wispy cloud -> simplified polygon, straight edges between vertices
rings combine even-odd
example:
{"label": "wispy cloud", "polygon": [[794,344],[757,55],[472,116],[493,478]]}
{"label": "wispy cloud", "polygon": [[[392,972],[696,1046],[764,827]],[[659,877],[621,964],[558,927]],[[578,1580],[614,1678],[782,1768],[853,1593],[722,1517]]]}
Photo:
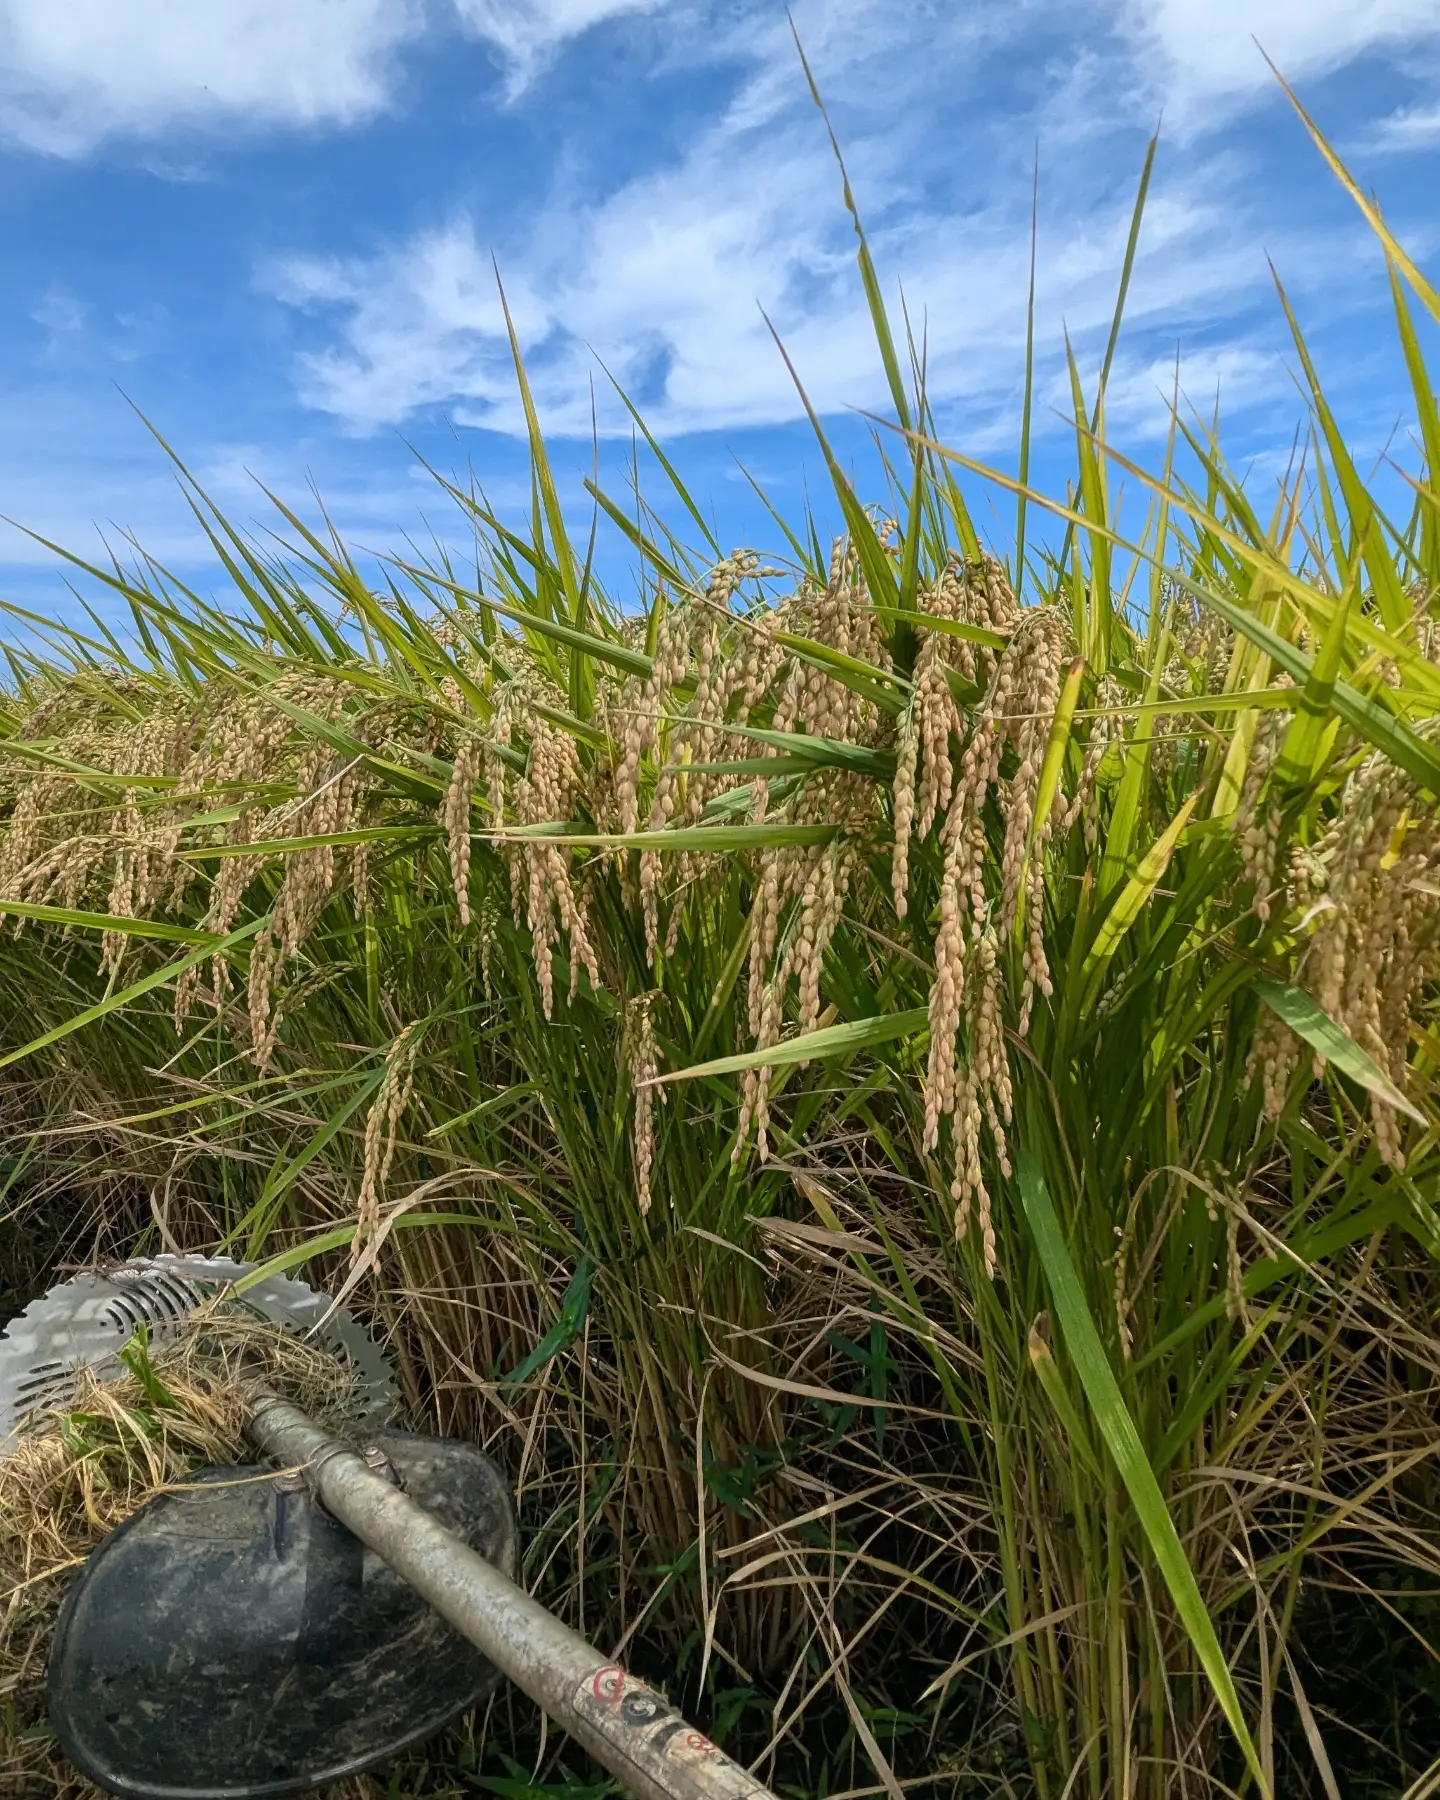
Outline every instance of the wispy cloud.
{"label": "wispy cloud", "polygon": [[655,12],[668,6],[671,0],[452,0],[462,24],[474,34],[488,41],[507,62],[512,93],[522,91],[556,48],[601,23],[628,14]]}
{"label": "wispy cloud", "polygon": [[1402,153],[1440,147],[1440,103],[1430,105],[1419,105],[1398,109],[1381,122],[1374,132],[1371,143],[1376,150]]}
{"label": "wispy cloud", "polygon": [[[395,424],[438,456],[476,454],[487,482],[519,468],[513,368],[490,257],[495,254],[548,430],[588,438],[593,378],[603,431],[626,427],[597,356],[669,438],[696,433],[685,453],[723,482],[728,444],[798,469],[797,438],[780,433],[803,413],[768,318],[822,413],[886,406],[837,171],[778,0],[134,0],[0,0],[0,137],[72,161],[54,180],[109,182],[113,164],[205,169],[220,203],[207,213],[229,269],[254,268],[251,231],[296,234],[258,263],[258,298],[232,282],[222,328],[196,316],[196,248],[177,186],[165,244],[138,222],[185,279],[112,281],[103,256],[14,277],[15,385],[0,384],[3,510],[71,539],[95,517],[134,526],[164,554],[190,540],[153,452],[121,407],[103,430],[72,402],[119,379],[199,462],[222,496],[252,517],[245,463],[291,492],[312,468],[360,541],[391,542],[422,505],[384,435]],[[1338,107],[1343,142],[1411,152],[1440,139],[1440,13],[1430,0],[817,0],[791,0],[799,31],[839,131],[890,300],[908,305],[943,430],[985,455],[1013,446],[1023,362],[1032,154],[1041,157],[1037,426],[1058,433],[1070,411],[1064,331],[1091,382],[1111,313],[1144,139],[1163,110],[1166,129],[1109,397],[1109,419],[1130,438],[1164,432],[1178,346],[1182,398],[1246,415],[1243,444],[1288,445],[1296,400],[1264,256],[1272,253],[1311,323],[1338,328],[1344,379],[1377,413],[1398,390],[1352,321],[1370,294],[1358,220],[1290,189],[1258,37],[1289,76],[1308,81],[1367,52],[1394,60],[1378,136],[1357,107]],[[324,147],[296,185],[338,180],[334,237],[312,237],[325,206],[298,206],[235,228],[210,144],[242,146],[257,128],[338,133],[385,113],[396,178],[371,216],[363,183],[374,148]],[[454,105],[461,57],[470,118],[405,135],[436,91]],[[439,415],[501,435],[449,437]],[[286,180],[268,144],[259,180]],[[85,155],[105,145],[107,169],[88,172]]]}
{"label": "wispy cloud", "polygon": [[1274,86],[1266,55],[1291,80],[1328,73],[1362,54],[1396,49],[1440,37],[1440,13],[1433,0],[1121,0],[1117,21],[1133,47],[1144,81],[1176,127],[1198,134],[1234,112],[1235,105]]}
{"label": "wispy cloud", "polygon": [[1109,424],[1127,436],[1159,436],[1169,430],[1173,407],[1184,421],[1208,419],[1217,407],[1225,414],[1237,400],[1246,410],[1274,401],[1294,402],[1294,381],[1283,357],[1273,348],[1246,341],[1233,341],[1214,346],[1194,346],[1186,357],[1120,359],[1106,386],[1106,413]]}
{"label": "wispy cloud", "polygon": [[[695,121],[682,153],[594,198],[559,187],[540,216],[486,226],[466,211],[362,261],[297,256],[274,273],[275,291],[317,317],[327,340],[300,359],[302,398],[362,433],[401,420],[418,408],[446,406],[461,423],[516,430],[513,376],[490,256],[499,256],[530,373],[552,430],[587,433],[597,356],[668,434],[780,424],[800,415],[800,398],[770,335],[772,322],[821,411],[881,403],[883,391],[834,161],[801,79],[788,31],[774,25],[710,37],[712,56],[751,60],[720,112]],[[1090,113],[1085,158],[1055,148],[1048,121],[1078,77],[1057,12],[1036,0],[1011,10],[901,16],[873,0],[800,11],[801,31],[826,91],[844,116],[853,172],[881,265],[902,283],[916,329],[925,335],[930,393],[942,407],[966,408],[968,429],[984,432],[986,411],[1010,406],[1020,377],[1028,255],[1029,147],[1038,133],[1047,165],[1038,308],[1046,354],[1059,355],[1061,322],[1080,343],[1109,322],[1141,144],[1130,117]],[[1240,320],[1270,283],[1243,198],[1244,170],[1194,150],[1155,182],[1129,312],[1136,328],[1163,318],[1168,332],[1202,332],[1196,378],[1205,388],[1221,377],[1254,394]],[[971,104],[998,82],[1020,35],[1045,49],[1022,110]],[[1282,229],[1268,243],[1303,281],[1314,249]],[[878,66],[888,70],[882,131],[871,125],[863,98]],[[1238,336],[1229,352],[1210,341],[1226,320]],[[984,199],[976,199],[966,170],[986,169]],[[601,425],[625,423],[600,394]]]}
{"label": "wispy cloud", "polygon": [[[740,103],[752,121],[787,105],[788,16],[766,0],[371,0],[126,0],[0,0],[0,133],[33,149],[75,157],[118,133],[155,139],[179,129],[233,130],[238,126],[347,127],[391,105],[405,45],[456,30],[490,45],[507,72],[511,96],[523,91],[559,48],[597,27],[626,16],[654,21],[647,50],[654,58],[698,66],[738,59],[751,65]],[[1202,132],[1272,81],[1260,47],[1294,78],[1326,72],[1365,52],[1440,41],[1440,15],[1432,0],[1078,0],[979,0],[959,9],[931,0],[884,8],[868,0],[798,0],[793,8],[812,58],[844,98],[848,79],[871,79],[874,51],[902,43],[936,59],[1070,26],[1065,68],[1071,86],[1101,77],[1111,110],[1167,108],[1173,127],[1187,134]],[[1422,106],[1397,116],[1397,132],[1429,133],[1433,112]]]}
{"label": "wispy cloud", "polygon": [[53,350],[58,343],[72,339],[85,328],[88,312],[86,305],[73,294],[58,288],[51,288],[31,310],[31,318],[49,334],[48,349]]}

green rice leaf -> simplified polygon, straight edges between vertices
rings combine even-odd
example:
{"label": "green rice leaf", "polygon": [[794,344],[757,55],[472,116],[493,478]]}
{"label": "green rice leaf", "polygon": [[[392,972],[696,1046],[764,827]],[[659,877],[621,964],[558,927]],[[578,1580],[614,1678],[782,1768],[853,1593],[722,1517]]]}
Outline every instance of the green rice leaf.
{"label": "green rice leaf", "polygon": [[893,753],[875,750],[863,745],[796,732],[776,732],[765,728],[727,724],[724,733],[771,745],[782,754],[804,759],[817,768],[846,768],[871,775],[887,782],[893,778],[895,766]]}
{"label": "green rice leaf", "polygon": [[[1112,545],[1157,567],[1175,586],[1224,618],[1233,628],[1262,647],[1295,681],[1303,682],[1314,659],[1195,577],[1206,569],[1197,561],[1191,574],[1182,566],[1162,567],[1155,552],[1113,530],[1090,523],[1080,511],[1031,487],[1027,498],[1053,515],[1094,532],[1105,529]],[[1306,616],[1328,621],[1337,602],[1279,562],[1270,548],[1250,543],[1230,530],[1181,489],[1164,487],[1147,470],[1107,444],[1104,456],[1141,485],[1161,495],[1171,507],[1191,518],[1205,535],[1251,568],[1264,571]],[[1337,712],[1432,791],[1440,795],[1440,759],[1401,719],[1340,681],[1334,694]],[[1392,659],[1408,681],[1429,697],[1432,711],[1440,699],[1440,672],[1405,641],[1362,616],[1351,621],[1356,635],[1373,649]],[[975,473],[1000,488],[1015,492],[1019,485],[1012,475],[935,440],[924,440],[935,455]]]}
{"label": "green rice leaf", "polygon": [[1429,1123],[1425,1114],[1412,1104],[1359,1044],[1313,998],[1298,987],[1268,978],[1258,978],[1252,985],[1263,1003],[1318,1053],[1369,1092],[1423,1126]]}
{"label": "green rice leaf", "polygon": [[908,690],[910,684],[898,675],[811,639],[777,629],[771,634],[774,641],[785,644],[805,660],[822,668],[855,691],[872,700],[883,709],[892,713],[902,710],[903,700],[890,689]]}
{"label": "green rice leaf", "polygon": [[862,220],[853,193],[840,147],[819,89],[792,18],[791,29],[812,100],[822,115],[841,177],[843,202],[850,215],[858,242],[857,262],[874,332],[898,417],[906,427],[910,422],[910,411],[895,344]]}
{"label": "green rice leaf", "polygon": [[1159,141],[1158,132],[1148,142],[1132,213],[1116,302],[1098,384],[1097,403],[1097,417],[1101,412],[1121,329],[1145,208]]}
{"label": "green rice leaf", "polygon": [[1411,384],[1433,494],[1421,497],[1421,568],[1423,576],[1431,586],[1440,581],[1440,505],[1433,493],[1434,483],[1440,479],[1440,409],[1393,259],[1387,256],[1387,265],[1399,333]]}
{"label": "green rice leaf", "polygon": [[221,935],[185,927],[157,920],[96,913],[0,898],[0,914],[80,930],[111,932],[143,938],[200,945],[213,949],[222,942]]}
{"label": "green rice leaf", "polygon": [[773,338],[790,375],[822,453],[874,606],[883,619],[891,622],[898,617],[899,599],[898,575],[870,520],[834,454],[819,418],[779,334],[766,318]]}
{"label": "green rice leaf", "polygon": [[328,1117],[302,1150],[281,1167],[273,1168],[266,1180],[260,1199],[239,1222],[227,1241],[235,1241],[242,1232],[249,1232],[244,1259],[253,1261],[260,1256],[269,1227],[281,1200],[312,1162],[324,1153],[352,1117],[378,1090],[385,1073],[383,1064],[371,1072],[352,1095]]}
{"label": "green rice leaf", "polygon": [[568,1347],[582,1333],[588,1312],[596,1266],[589,1258],[580,1258],[563,1299],[557,1319],[532,1350],[503,1380],[502,1386],[514,1386],[524,1381]]}
{"label": "green rice leaf", "polygon": [[426,821],[418,821],[415,825],[361,827],[347,830],[226,845],[203,846],[178,853],[182,860],[204,861],[251,855],[279,855],[312,848],[353,846],[359,844],[425,840],[441,835],[441,827]]}
{"label": "green rice leaf", "polygon": [[[603,371],[611,382],[634,423],[711,552],[718,561],[722,555],[720,545],[706,519],[640,412],[603,361],[597,358]],[[599,495],[587,479],[586,487],[599,499]]]}
{"label": "green rice leaf", "polygon": [[1254,709],[1267,710],[1293,710],[1297,705],[1296,688],[1292,686],[1278,686],[1216,694],[1148,701],[1143,700],[1110,708],[1078,709],[1076,717],[1087,718],[1118,714],[1124,717],[1196,716],[1204,717]]}
{"label": "green rice leaf", "polygon": [[994,650],[1003,650],[1009,642],[1009,637],[983,627],[963,621],[949,619],[941,616],[921,613],[915,616],[911,622],[917,630],[937,632],[981,645]]}
{"label": "green rice leaf", "polygon": [[899,610],[906,615],[916,612],[919,586],[921,543],[924,534],[927,465],[923,449],[912,443],[913,477],[904,528],[898,598]]}
{"label": "green rice leaf", "polygon": [[1339,606],[1327,626],[1314,663],[1303,685],[1296,714],[1288,728],[1275,769],[1275,780],[1282,785],[1294,785],[1311,779],[1338,720],[1333,708],[1334,685],[1342,667],[1355,584],[1353,571]]}
{"label": "green rice leaf", "polygon": [[1440,323],[1440,293],[1428,280],[1388,229],[1378,209],[1365,195],[1301,103],[1268,54],[1266,60],[1277,80],[1323,157],[1383,244],[1388,255],[1400,269],[1433,318]]}
{"label": "green rice leaf", "polygon": [[1055,711],[1037,786],[1029,842],[1030,849],[1047,824],[1059,787],[1066,749],[1069,745],[1076,705],[1086,666],[1083,657],[1077,657],[1070,666]]}
{"label": "green rice leaf", "polygon": [[535,1095],[538,1091],[533,1083],[524,1082],[511,1085],[459,1114],[446,1119],[426,1133],[427,1140],[438,1140],[508,1106],[516,1106],[524,1100]]}
{"label": "green rice leaf", "polygon": [[[1394,1225],[1405,1227],[1411,1216],[1405,1197],[1392,1193],[1376,1203],[1337,1221],[1330,1220],[1282,1246],[1285,1255],[1257,1260],[1246,1269],[1241,1286],[1246,1299],[1256,1297],[1285,1278],[1303,1274],[1307,1264],[1315,1264]],[[1140,1355],[1131,1367],[1138,1372],[1164,1360],[1223,1315],[1232,1303],[1230,1294],[1222,1292],[1190,1311],[1183,1323]]]}
{"label": "green rice leaf", "polygon": [[268,914],[221,938],[208,942],[202,947],[148,975],[130,986],[83,1010],[21,1047],[0,1058],[0,1069],[8,1067],[119,1010],[133,1001],[176,978],[212,955],[225,953],[254,937],[271,920]]}
{"label": "green rice leaf", "polygon": [[[1336,712],[1434,795],[1440,796],[1440,756],[1402,720],[1337,678],[1333,690],[1333,704]],[[1201,602],[1222,615],[1238,632],[1262,648],[1297,681],[1306,681],[1315,660],[1234,604],[1216,594],[1200,591]]]}
{"label": "green rice leaf", "polygon": [[1327,402],[1297,318],[1277,277],[1276,286],[1310,392],[1312,402],[1349,515],[1351,530],[1363,553],[1366,568],[1383,623],[1391,631],[1399,631],[1408,623],[1412,611],[1384,533],[1378,510],[1353,463],[1339,427]]}
{"label": "green rice leaf", "polygon": [[663,851],[727,851],[785,845],[815,845],[832,841],[840,833],[837,826],[775,823],[686,827],[663,830],[608,834],[558,831],[548,825],[515,828],[499,832],[471,834],[486,842],[523,841],[542,837],[548,842],[569,847]]}
{"label": "green rice leaf", "polygon": [[588,477],[584,485],[598,506],[631,544],[677,592],[684,592],[688,584],[685,577],[675,565],[618,505]]}
{"label": "green rice leaf", "polygon": [[1212,1688],[1262,1795],[1270,1793],[1264,1771],[1247,1727],[1236,1687],[1195,1577],[1103,1345],[1035,1153],[1029,1144],[1020,1147],[1016,1180],[1021,1200],[1046,1276],[1063,1339],[1100,1432],[1129,1495],[1148,1544]]}
{"label": "green rice leaf", "polygon": [[1074,597],[1077,612],[1076,635],[1082,653],[1099,676],[1108,672],[1111,629],[1111,546],[1107,528],[1104,469],[1096,446],[1103,422],[1098,410],[1093,427],[1088,419],[1077,366],[1067,333],[1066,348],[1076,425],[1080,475],[1080,508],[1090,541],[1091,560],[1088,581],[1079,579],[1079,549],[1076,545]]}
{"label": "green rice leaf", "polygon": [[1091,1442],[1090,1435],[1067,1389],[1050,1347],[1047,1315],[1041,1314],[1031,1327],[1027,1347],[1030,1364],[1063,1427],[1071,1453],[1093,1474],[1099,1474],[1099,1458]]}
{"label": "green rice leaf", "polygon": [[[567,605],[571,627],[583,637],[588,614],[586,594],[580,583],[576,559],[571,548],[562,508],[549,462],[513,319],[497,267],[496,278],[527,428],[533,477],[538,489],[553,551],[553,567]],[[578,643],[572,647],[570,701],[572,710],[583,718],[588,717],[593,690],[593,671],[589,668],[587,651]],[[541,544],[537,522],[535,549],[539,552]]]}
{"label": "green rice leaf", "polygon": [[[1138,716],[1135,730],[1123,746],[1123,767],[1108,826],[1097,879],[1097,891],[1102,901],[1114,893],[1135,854],[1145,820],[1146,797],[1154,734],[1151,715],[1143,712]],[[1151,647],[1144,699],[1152,703],[1159,695],[1167,652],[1166,633],[1158,633]]]}
{"label": "green rice leaf", "polygon": [[119,775],[96,769],[17,738],[11,738],[0,742],[0,755],[39,763],[69,773],[82,785],[121,791],[132,788],[145,792],[169,793],[178,785],[174,777]]}
{"label": "green rice leaf", "polygon": [[[334,1250],[343,1248],[353,1242],[359,1224],[352,1222],[347,1225],[330,1229],[278,1254],[251,1270],[234,1284],[234,1293],[239,1296],[273,1275],[286,1273]],[[495,1232],[505,1229],[504,1222],[485,1214],[417,1210],[400,1214],[388,1222],[391,1231],[449,1225],[464,1226]]]}
{"label": "green rice leaf", "polygon": [[[617,668],[626,673],[649,676],[653,660],[643,653],[560,620],[549,618],[488,592],[484,602],[489,609],[554,642]],[[427,574],[425,578],[459,595],[468,592],[458,584]],[[401,563],[396,565],[402,572],[413,575],[421,573],[409,565]]]}
{"label": "green rice leaf", "polygon": [[149,1323],[142,1319],[118,1354],[119,1361],[139,1382],[147,1400],[153,1407],[162,1408],[175,1406],[175,1398],[154,1370],[150,1354]]}
{"label": "green rice leaf", "polygon": [[902,1037],[918,1036],[928,1029],[928,1008],[917,1008],[898,1013],[839,1024],[804,1033],[764,1049],[753,1050],[657,1075],[639,1086],[656,1086],[705,1077],[721,1076],[756,1068],[775,1068],[851,1054],[859,1050]]}

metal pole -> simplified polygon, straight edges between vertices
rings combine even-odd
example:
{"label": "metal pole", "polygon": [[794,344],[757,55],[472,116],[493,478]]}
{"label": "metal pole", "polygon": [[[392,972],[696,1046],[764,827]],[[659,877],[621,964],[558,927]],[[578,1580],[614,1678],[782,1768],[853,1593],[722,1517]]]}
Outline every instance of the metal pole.
{"label": "metal pole", "polygon": [[261,1451],[285,1465],[300,1466],[328,1511],[385,1562],[641,1800],[775,1800],[775,1796],[691,1726],[662,1696],[609,1661],[379,1473],[356,1450],[317,1426],[301,1409],[261,1389],[252,1389],[248,1435]]}

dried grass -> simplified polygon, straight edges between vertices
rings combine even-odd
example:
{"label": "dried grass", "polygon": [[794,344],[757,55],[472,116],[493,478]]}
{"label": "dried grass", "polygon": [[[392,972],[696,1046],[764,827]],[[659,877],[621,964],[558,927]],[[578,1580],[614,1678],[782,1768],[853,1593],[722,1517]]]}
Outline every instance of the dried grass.
{"label": "dried grass", "polygon": [[78,1373],[69,1402],[36,1418],[9,1455],[0,1458],[0,1791],[22,1800],[89,1800],[99,1792],[59,1757],[45,1727],[45,1664],[56,1618],[70,1579],[105,1537],[155,1496],[183,1488],[187,1477],[201,1467],[254,1460],[245,1440],[246,1410],[238,1375],[265,1379],[320,1419],[343,1424],[353,1384],[328,1352],[264,1325],[212,1310],[189,1340],[154,1356],[148,1366],[167,1397],[158,1405],[138,1375],[125,1371],[105,1380],[88,1370]]}

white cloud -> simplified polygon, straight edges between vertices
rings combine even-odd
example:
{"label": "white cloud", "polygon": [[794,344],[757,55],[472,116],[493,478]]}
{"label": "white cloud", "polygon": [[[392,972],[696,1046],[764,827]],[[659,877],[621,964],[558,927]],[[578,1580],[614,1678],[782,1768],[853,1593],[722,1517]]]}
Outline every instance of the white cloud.
{"label": "white cloud", "polygon": [[88,308],[72,294],[53,287],[31,310],[31,318],[49,333],[52,341],[77,334],[85,327]]}
{"label": "white cloud", "polygon": [[[453,0],[469,21],[509,57],[519,83],[557,42],[621,12],[665,10],[646,37],[656,57],[691,67],[700,99],[679,155],[597,196],[594,169],[523,222],[508,220],[502,196],[491,201],[494,228],[463,211],[366,261],[296,258],[279,276],[278,291],[318,316],[329,341],[302,359],[302,398],[362,433],[441,404],[461,422],[516,430],[513,377],[489,259],[499,253],[534,386],[552,429],[589,432],[593,349],[666,432],[765,425],[797,417],[798,397],[759,309],[771,315],[819,407],[883,404],[873,341],[854,273],[854,248],[825,134],[807,99],[785,14],[751,0]],[[1079,337],[1107,322],[1123,248],[1132,176],[1111,181],[1115,150],[1163,102],[1189,142],[1272,84],[1252,31],[1291,76],[1314,75],[1362,52],[1440,34],[1436,0],[1086,0],[1080,10],[1049,0],[950,6],[942,0],[796,0],[797,27],[840,127],[882,265],[926,314],[932,395],[981,408],[1009,403],[1021,355],[1030,143],[1039,135],[1046,188],[1039,318],[1053,348],[1061,316]],[[1181,330],[1238,318],[1269,286],[1246,189],[1253,170],[1188,149],[1186,182],[1161,173],[1152,193],[1129,312],[1133,325],[1165,315]],[[1257,393],[1244,364],[1206,342],[1196,381]],[[1273,223],[1266,244],[1302,282],[1315,250]],[[705,109],[706,67],[727,71],[722,107]],[[874,109],[876,70],[884,70],[884,108]],[[971,168],[986,170],[981,194],[963,179]],[[561,150],[562,183],[577,179]]]}
{"label": "white cloud", "polygon": [[615,16],[655,11],[668,5],[670,0],[453,0],[456,11],[469,31],[489,41],[510,63],[512,88],[518,88],[530,79],[545,57],[560,44]]}
{"label": "white cloud", "polygon": [[1382,151],[1404,152],[1424,149],[1440,145],[1440,104],[1401,108],[1381,122],[1374,135],[1374,147]]}
{"label": "white cloud", "polygon": [[1330,72],[1364,52],[1391,49],[1440,35],[1440,11],[1434,0],[1121,0],[1120,23],[1137,47],[1137,61],[1145,68],[1149,52],[1148,81],[1161,99],[1171,104],[1188,130],[1204,129],[1206,108],[1274,87],[1261,48],[1290,81]]}
{"label": "white cloud", "polygon": [[[769,0],[212,0],[0,0],[0,130],[44,149],[75,154],[116,131],[154,136],[175,125],[343,125],[388,105],[400,48],[423,30],[461,30],[496,49],[518,94],[560,45],[627,14],[646,20],[647,55],[689,73],[696,99],[679,154],[612,187],[556,144],[560,188],[529,218],[511,218],[498,174],[490,229],[464,208],[367,260],[295,256],[268,274],[272,290],[319,322],[299,372],[303,400],[364,433],[441,404],[462,421],[515,430],[513,374],[489,257],[497,250],[535,387],[552,428],[588,433],[592,346],[666,432],[771,424],[797,416],[797,395],[758,309],[765,306],[822,409],[884,402],[831,152],[805,92],[784,12]],[[1022,347],[1030,144],[1040,134],[1046,194],[1039,302],[1044,341],[1054,350],[1061,317],[1081,340],[1107,322],[1124,242],[1131,176],[1113,182],[1114,148],[1162,102],[1190,140],[1272,82],[1251,34],[1297,79],[1336,67],[1358,53],[1440,35],[1437,0],[1080,0],[903,0],[793,0],[799,31],[841,128],[882,266],[925,314],[932,395],[980,414],[1012,399]],[[1235,323],[1268,277],[1245,202],[1246,174],[1190,152],[1188,179],[1157,176],[1130,307],[1131,322]],[[1422,137],[1438,115],[1421,105],[1388,127]],[[1211,344],[1212,371],[1245,388],[1244,368]],[[1306,250],[1272,231],[1269,240],[1293,276]]]}
{"label": "white cloud", "polygon": [[118,134],[153,138],[180,129],[234,130],[238,126],[343,127],[372,117],[391,101],[398,48],[427,31],[462,30],[491,44],[507,65],[512,93],[525,86],[554,48],[607,19],[666,6],[670,0],[0,0],[0,134],[33,150],[73,157]]}
{"label": "white cloud", "polygon": [[[854,241],[828,146],[809,111],[752,129],[730,117],[698,135],[678,164],[624,184],[594,208],[556,206],[501,251],[508,296],[547,428],[586,435],[597,354],[665,434],[771,425],[798,417],[801,403],[760,308],[772,319],[818,409],[884,406],[886,392],[854,263]],[[514,377],[488,246],[463,214],[368,261],[297,261],[280,273],[281,296],[331,322],[333,342],[303,360],[302,398],[363,432],[404,418],[412,409],[445,404],[460,423],[519,430]],[[885,208],[871,233],[880,267],[900,279],[926,341],[929,391],[944,408],[968,408],[967,428],[983,430],[983,413],[1011,404],[1022,368],[1029,194],[1023,170],[995,173],[986,205]],[[1152,197],[1129,309],[1135,327],[1163,316],[1176,330],[1236,308],[1269,286],[1264,257],[1197,168],[1189,185],[1161,181]],[[1131,201],[1125,188],[1080,202],[1059,172],[1044,223],[1038,306],[1045,354],[1059,354],[1061,318],[1081,343],[1110,319]],[[866,149],[870,187],[884,192],[892,141]],[[1225,372],[1239,380],[1247,366],[1208,354],[1200,385]],[[601,427],[627,428],[600,375]]]}
{"label": "white cloud", "polygon": [[[467,396],[486,397],[501,392],[509,356],[494,269],[467,222],[457,221],[448,227],[421,233],[384,262],[296,259],[276,271],[276,293],[294,306],[345,318],[344,344],[306,357],[305,400],[363,430],[397,420],[418,406]],[[532,344],[549,329],[549,316],[522,287],[508,295],[526,342]]]}
{"label": "white cloud", "polygon": [[[610,20],[654,15],[651,53],[696,68],[741,59],[750,69],[738,102],[755,119],[786,105],[795,67],[786,14],[770,0],[0,0],[0,134],[41,151],[76,156],[116,133],[158,138],[178,128],[231,129],[245,125],[342,127],[367,119],[391,103],[400,46],[425,34],[460,30],[491,45],[505,64],[512,96],[527,87],[557,47]],[[1074,79],[1119,108],[1167,106],[1173,124],[1190,134],[1272,81],[1255,39],[1291,78],[1329,71],[1358,54],[1440,38],[1440,11],[1434,0],[1080,0],[974,0],[960,9],[936,0],[795,0],[794,9],[808,52],[834,98],[860,80],[873,81],[877,48],[903,41],[912,56],[942,57],[1064,23],[1072,34],[1065,55]],[[1396,131],[1425,132],[1430,113],[1421,106]],[[902,70],[885,66],[886,105]]]}
{"label": "white cloud", "polygon": [[1294,402],[1295,386],[1291,372],[1279,351],[1236,340],[1218,345],[1193,347],[1177,367],[1176,360],[1144,359],[1132,362],[1121,356],[1106,387],[1106,414],[1110,427],[1130,435],[1161,436],[1169,429],[1173,405],[1184,423],[1208,422],[1218,402],[1222,414],[1272,401]]}
{"label": "white cloud", "polygon": [[370,116],[387,103],[389,63],[396,46],[421,23],[418,0],[122,0],[0,0],[0,132],[33,149],[73,157],[113,134],[153,135],[175,127],[233,127],[237,121],[286,126],[345,125]]}

